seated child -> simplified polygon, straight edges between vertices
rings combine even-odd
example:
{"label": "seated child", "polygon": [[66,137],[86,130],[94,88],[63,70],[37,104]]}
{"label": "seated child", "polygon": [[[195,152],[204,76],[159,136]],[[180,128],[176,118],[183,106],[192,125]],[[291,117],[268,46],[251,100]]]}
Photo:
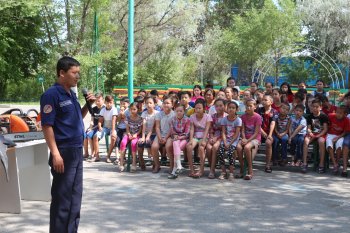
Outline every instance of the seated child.
{"label": "seated child", "polygon": [[156,103],[154,98],[150,96],[146,97],[145,96],[146,111],[142,112],[141,117],[143,120],[142,135],[138,142],[138,153],[141,170],[145,170],[146,168],[143,156],[144,148],[146,148],[148,152],[148,155],[151,156],[151,146],[156,136],[155,125],[155,117],[158,112],[155,108]]}
{"label": "seated child", "polygon": [[[211,116],[205,113],[205,101],[201,99],[197,99],[194,106],[195,108],[195,113],[190,118],[191,124],[189,141],[186,146],[188,160],[189,164],[190,172],[189,176],[195,178],[199,178],[203,175],[204,171],[205,149],[207,144],[208,136],[209,131],[212,120]],[[192,152],[198,145],[198,152],[200,159],[200,171],[194,174],[194,170],[192,158]]]}
{"label": "seated child", "polygon": [[288,142],[290,145],[291,153],[296,156],[294,156],[294,159],[292,163],[292,166],[301,166],[302,164],[301,159],[302,161],[304,138],[306,134],[307,123],[305,118],[303,116],[305,108],[303,105],[300,104],[295,106],[294,110],[295,116],[291,116],[291,121],[289,129],[289,137]]}
{"label": "seated child", "polygon": [[319,152],[319,156],[320,160],[318,172],[323,173],[325,172],[324,168],[325,146],[325,141],[328,128],[329,121],[328,116],[321,112],[321,103],[318,99],[314,99],[312,102],[311,114],[307,116],[307,132],[306,136],[304,140],[303,151],[303,162],[302,171],[303,173],[307,172],[307,163],[308,147],[310,143],[314,142],[318,142]]}
{"label": "seated child", "polygon": [[167,154],[174,164],[173,169],[171,173],[168,177],[168,179],[176,179],[183,169],[181,163],[180,156],[181,152],[185,149],[189,135],[190,129],[190,119],[185,116],[185,105],[179,105],[176,109],[176,115],[170,122],[170,136],[167,142],[166,146]]}
{"label": "seated child", "polygon": [[136,160],[137,144],[142,130],[143,120],[138,114],[137,102],[133,102],[129,108],[130,114],[131,115],[126,117],[126,134],[123,138],[120,147],[120,164],[119,168],[120,172],[124,172],[124,160],[127,145],[130,141],[131,145],[132,161],[131,172],[136,172]]}
{"label": "seated child", "polygon": [[253,171],[252,162],[256,153],[261,142],[261,129],[262,119],[260,115],[254,112],[256,107],[256,101],[253,99],[249,99],[245,101],[246,106],[246,110],[245,114],[243,114],[241,118],[242,122],[241,139],[237,146],[237,151],[240,164],[240,173],[239,177],[243,177],[243,170],[244,166],[243,153],[244,152],[248,165],[248,171],[244,179],[247,180],[251,180],[253,177]]}
{"label": "seated child", "polygon": [[265,172],[270,173],[272,172],[272,169],[270,165],[272,155],[272,151],[273,137],[272,138],[273,131],[275,127],[275,123],[274,118],[278,113],[276,110],[271,107],[273,100],[271,96],[269,95],[265,95],[262,100],[262,103],[263,107],[259,108],[257,112],[262,118],[261,134],[262,138],[262,142],[265,142],[266,148],[266,163]]}
{"label": "seated child", "polygon": [[225,112],[225,101],[222,99],[216,99],[214,105],[216,109],[216,113],[212,114],[212,124],[209,135],[209,139],[207,144],[206,151],[207,156],[210,166],[210,172],[208,178],[211,179],[215,178],[215,169],[217,162],[216,158],[217,156],[217,152],[219,148],[222,138],[222,134],[221,129],[222,131],[221,120],[228,114],[226,113]]}
{"label": "seated child", "polygon": [[[173,118],[175,115],[174,111],[172,110],[173,106],[173,98],[166,96],[164,96],[163,101],[163,111],[158,112],[156,116],[155,117],[155,122],[156,136],[152,144],[151,151],[153,159],[154,164],[152,173],[157,173],[160,171],[159,150],[163,148],[165,149],[165,146],[169,137],[170,137],[170,122]],[[170,165],[172,171],[173,168],[173,161],[170,160]],[[166,156],[165,159],[166,161]]]}
{"label": "seated child", "polygon": [[[125,124],[126,117],[130,116],[129,107],[130,101],[128,97],[122,97],[120,101],[120,109],[117,118],[118,125],[117,126],[117,137],[116,146],[120,151],[120,145],[123,138],[126,133],[126,122]],[[113,164],[118,165],[118,160],[115,160]]]}
{"label": "seated child", "polygon": [[[333,170],[334,174],[337,174],[338,172],[339,167],[338,162],[342,153],[343,139],[344,135],[349,132],[350,124],[350,120],[346,117],[348,113],[348,110],[346,106],[342,105],[338,107],[336,113],[333,113],[329,114],[329,127],[327,136],[326,141],[326,148],[329,153],[331,161],[332,161],[333,165]],[[334,145],[335,143],[336,155],[336,159],[334,156]],[[346,162],[348,161],[343,161]]]}
{"label": "seated child", "polygon": [[285,166],[287,163],[287,157],[288,139],[288,135],[290,124],[290,118],[288,114],[290,107],[290,105],[286,103],[282,103],[279,114],[274,116],[275,125],[274,129],[273,138],[273,150],[272,154],[273,166],[277,165],[278,156],[279,148],[279,142],[281,145],[281,155],[282,159],[280,162],[280,166]]}
{"label": "seated child", "polygon": [[[111,140],[106,160],[107,164],[112,162],[110,158],[112,152],[115,146],[116,140],[117,139],[116,134],[115,125],[116,127],[116,118],[118,114],[117,110],[114,105],[114,101],[112,96],[108,94],[105,98],[105,108],[103,108],[100,112],[100,116],[98,124],[98,132],[93,136],[98,138],[96,139],[101,139],[105,134],[110,135],[111,135]],[[103,127],[102,129],[102,125],[103,123]]]}
{"label": "seated child", "polygon": [[88,152],[88,144],[90,144],[91,152],[91,157],[89,158],[89,162],[98,161],[100,160],[99,155],[99,147],[98,138],[93,136],[98,132],[98,125],[100,113],[101,109],[104,108],[104,100],[102,95],[101,94],[97,94],[95,95],[96,99],[95,104],[97,105],[92,108],[93,112],[93,116],[91,118],[90,126],[87,130],[86,133],[86,137],[84,140],[84,146],[85,156],[83,157],[87,158],[89,157]]}
{"label": "seated child", "polygon": [[[242,125],[242,121],[237,115],[238,104],[234,101],[230,101],[227,105],[228,116],[224,117],[221,121],[221,136],[222,138],[220,147],[218,152],[218,156],[220,161],[222,172],[218,179],[223,180],[226,176],[232,182],[234,178],[234,152],[236,148],[239,141],[240,133]],[[229,160],[229,170],[230,170],[228,175],[226,174],[225,159],[225,151],[227,151],[227,155]]]}

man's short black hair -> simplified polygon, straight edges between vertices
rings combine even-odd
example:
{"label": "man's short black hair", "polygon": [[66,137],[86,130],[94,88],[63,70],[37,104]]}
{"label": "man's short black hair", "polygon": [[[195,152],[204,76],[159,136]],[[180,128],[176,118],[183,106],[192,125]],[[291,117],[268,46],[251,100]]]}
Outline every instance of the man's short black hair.
{"label": "man's short black hair", "polygon": [[59,77],[60,71],[63,70],[65,72],[67,72],[71,67],[76,66],[80,66],[80,64],[77,60],[73,58],[68,56],[63,56],[65,57],[60,58],[57,63],[56,67],[57,77]]}

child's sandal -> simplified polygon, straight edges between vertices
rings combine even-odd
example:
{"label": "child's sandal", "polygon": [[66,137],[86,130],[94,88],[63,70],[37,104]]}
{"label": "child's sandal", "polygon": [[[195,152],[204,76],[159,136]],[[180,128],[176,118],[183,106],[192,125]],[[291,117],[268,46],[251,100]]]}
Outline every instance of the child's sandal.
{"label": "child's sandal", "polygon": [[216,176],[212,173],[211,172],[208,176],[209,179],[214,179],[215,177]]}
{"label": "child's sandal", "polygon": [[220,180],[224,180],[226,177],[226,173],[222,172],[218,178]]}
{"label": "child's sandal", "polygon": [[252,180],[253,176],[251,175],[245,175],[244,180]]}

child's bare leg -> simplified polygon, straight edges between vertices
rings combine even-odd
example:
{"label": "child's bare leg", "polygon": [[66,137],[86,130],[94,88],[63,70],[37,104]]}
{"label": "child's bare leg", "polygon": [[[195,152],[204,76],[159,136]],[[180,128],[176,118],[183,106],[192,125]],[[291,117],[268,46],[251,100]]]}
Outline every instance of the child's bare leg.
{"label": "child's bare leg", "polygon": [[209,165],[211,168],[212,158],[212,151],[213,145],[209,143],[208,142],[205,150],[205,156],[208,160]]}
{"label": "child's bare leg", "polygon": [[193,142],[192,143],[188,143],[186,146],[187,154],[188,161],[190,172],[190,174],[193,174],[194,172],[193,162],[192,158],[192,154],[193,150],[196,146],[197,145],[197,141],[193,140]]}
{"label": "child's bare leg", "polygon": [[343,172],[346,172],[347,171],[348,159],[349,147],[345,145],[343,147]]}
{"label": "child's bare leg", "polygon": [[334,157],[334,151],[332,147],[329,147],[327,148],[330,156],[330,158],[332,162],[334,167],[338,166],[337,165],[336,161]]}
{"label": "child's bare leg", "polygon": [[244,146],[244,152],[248,165],[248,173],[249,175],[253,175],[252,160],[253,162],[252,151],[253,147],[254,149],[254,145],[250,142],[248,143]]}
{"label": "child's bare leg", "polygon": [[320,160],[319,167],[324,167],[325,150],[325,139],[323,137],[319,137],[321,138],[318,138],[319,152]]}
{"label": "child's bare leg", "polygon": [[342,155],[342,148],[337,148],[336,151],[336,162],[339,163],[340,158]]}
{"label": "child's bare leg", "polygon": [[303,164],[306,165],[307,163],[308,148],[310,143],[313,140],[309,138],[311,137],[306,136],[304,140],[303,147]]}
{"label": "child's bare leg", "polygon": [[93,140],[93,147],[94,149],[92,154],[95,155],[96,159],[99,159],[99,140],[97,135],[94,135],[92,142]]}
{"label": "child's bare leg", "polygon": [[153,172],[154,172],[158,171],[160,167],[159,156],[159,146],[160,148],[158,141],[158,140],[156,137],[152,144],[151,149],[151,151],[153,159],[154,166],[153,168]]}
{"label": "child's bare leg", "polygon": [[243,148],[241,144],[241,141],[240,141],[237,146],[236,151],[237,149],[237,154],[240,165],[240,175],[243,175],[244,164],[243,155]]}
{"label": "child's bare leg", "polygon": [[265,141],[266,145],[266,167],[270,167],[270,164],[272,155],[272,151],[273,139],[266,139],[266,143]]}
{"label": "child's bare leg", "polygon": [[121,167],[124,166],[125,155],[126,151],[120,151],[120,165]]}
{"label": "child's bare leg", "polygon": [[169,158],[169,167],[170,171],[172,171],[174,167],[174,158],[173,145],[173,141],[170,137],[167,141],[165,146],[166,154]]}
{"label": "child's bare leg", "polygon": [[200,176],[204,174],[204,170],[205,156],[205,147],[201,145],[202,140],[198,143],[200,144],[198,148],[198,152],[200,159],[200,170],[198,174],[200,175]]}
{"label": "child's bare leg", "polygon": [[215,169],[217,162],[217,155],[220,145],[220,141],[217,141],[212,147],[211,157],[210,172],[214,174],[215,174]]}

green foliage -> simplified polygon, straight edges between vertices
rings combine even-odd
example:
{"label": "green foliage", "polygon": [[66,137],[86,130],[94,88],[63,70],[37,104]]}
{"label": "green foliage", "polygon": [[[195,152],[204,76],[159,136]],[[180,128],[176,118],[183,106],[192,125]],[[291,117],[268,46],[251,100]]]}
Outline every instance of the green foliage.
{"label": "green foliage", "polygon": [[279,1],[281,10],[270,0],[266,0],[262,9],[253,9],[246,11],[244,15],[233,15],[233,25],[224,31],[219,51],[226,60],[231,63],[238,63],[241,67],[245,67],[247,69],[252,69],[253,65],[265,54],[269,53],[279,59],[284,48],[295,42],[301,41],[300,30],[300,22],[295,15],[295,4],[289,0],[283,1]]}
{"label": "green foliage", "polygon": [[[0,10],[0,20],[1,24],[0,31],[0,70],[1,74],[0,79],[0,89],[5,90],[9,82],[11,82],[26,79],[35,76],[36,72],[39,68],[39,64],[44,63],[47,56],[47,53],[41,43],[43,34],[41,30],[42,20],[37,7],[39,6],[41,1],[10,1],[2,3]],[[0,94],[0,98],[4,98],[5,92],[1,91]]]}
{"label": "green foliage", "polygon": [[314,63],[306,58],[302,57],[296,57],[290,59],[287,64],[283,64],[281,68],[281,72],[285,74],[284,75],[288,77],[288,82],[290,83],[297,84],[301,82],[306,82],[310,79],[312,79],[316,77],[316,75],[315,70],[314,72],[315,67]]}

